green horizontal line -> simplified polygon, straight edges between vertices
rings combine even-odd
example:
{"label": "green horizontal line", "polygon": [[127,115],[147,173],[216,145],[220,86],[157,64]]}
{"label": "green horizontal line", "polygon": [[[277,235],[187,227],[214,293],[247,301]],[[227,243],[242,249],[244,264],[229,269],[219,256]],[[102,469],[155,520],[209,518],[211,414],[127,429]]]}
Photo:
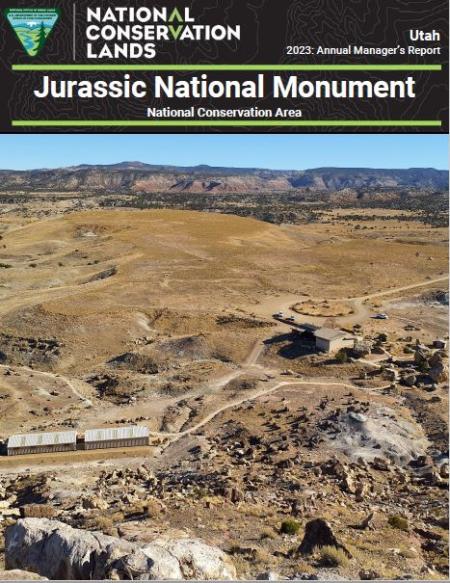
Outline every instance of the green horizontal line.
{"label": "green horizontal line", "polygon": [[251,120],[245,121],[239,120],[126,120],[12,120],[12,127],[65,127],[69,126],[78,127],[181,127],[189,127],[254,126],[268,126],[289,127],[293,126],[308,127],[336,127],[340,126],[367,127],[440,127],[443,123],[438,120],[291,120]]}
{"label": "green horizontal line", "polygon": [[442,65],[436,64],[421,65],[413,64],[374,64],[370,65],[358,64],[325,64],[321,65],[303,64],[133,64],[110,64],[106,65],[74,64],[16,64],[11,66],[13,71],[398,71],[402,70],[409,71],[442,71]]}

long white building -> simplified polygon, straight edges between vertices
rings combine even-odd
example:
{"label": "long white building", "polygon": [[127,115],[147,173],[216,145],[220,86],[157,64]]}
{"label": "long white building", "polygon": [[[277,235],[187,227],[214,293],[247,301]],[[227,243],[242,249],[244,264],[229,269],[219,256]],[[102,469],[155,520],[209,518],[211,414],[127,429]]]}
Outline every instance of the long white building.
{"label": "long white building", "polygon": [[103,428],[85,430],[84,443],[84,449],[113,448],[140,446],[149,444],[149,429],[144,426],[135,425],[130,426],[111,428]]}
{"label": "long white building", "polygon": [[9,456],[39,453],[47,453],[65,451],[72,451],[76,450],[77,444],[77,433],[74,431],[64,431],[60,432],[52,432],[38,433],[18,434],[10,436],[7,443],[7,453]]}

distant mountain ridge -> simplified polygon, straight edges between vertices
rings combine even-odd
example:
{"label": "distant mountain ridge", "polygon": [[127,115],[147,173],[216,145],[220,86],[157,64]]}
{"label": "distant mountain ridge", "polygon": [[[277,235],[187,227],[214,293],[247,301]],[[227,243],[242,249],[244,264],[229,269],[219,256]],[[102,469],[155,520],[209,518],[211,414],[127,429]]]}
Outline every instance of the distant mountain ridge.
{"label": "distant mountain ridge", "polygon": [[136,161],[105,165],[84,165],[62,168],[19,171],[11,170],[0,170],[0,191],[58,191],[62,192],[85,191],[103,193],[163,193],[177,192],[200,193],[271,193],[308,190],[327,192],[336,192],[348,189],[419,189],[448,190],[448,171],[429,168],[389,169],[355,168],[319,168],[304,170],[275,170],[255,168],[233,168],[202,165],[187,167],[164,165],[153,165]]}

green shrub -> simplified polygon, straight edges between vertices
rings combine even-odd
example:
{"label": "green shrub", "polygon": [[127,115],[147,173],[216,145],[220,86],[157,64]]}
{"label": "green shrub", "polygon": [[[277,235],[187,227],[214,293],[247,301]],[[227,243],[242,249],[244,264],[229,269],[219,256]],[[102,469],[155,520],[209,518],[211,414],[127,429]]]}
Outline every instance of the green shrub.
{"label": "green shrub", "polygon": [[409,531],[409,526],[408,519],[402,516],[398,515],[394,515],[389,517],[388,521],[390,526],[397,529],[405,531]]}
{"label": "green shrub", "polygon": [[320,565],[327,567],[333,567],[344,566],[344,567],[348,564],[349,560],[346,554],[343,549],[337,548],[333,546],[325,546],[320,549]]}
{"label": "green shrub", "polygon": [[296,520],[292,519],[286,519],[281,523],[280,532],[283,534],[293,535],[297,534],[300,528],[300,525]]}
{"label": "green shrub", "polygon": [[344,349],[340,349],[337,353],[335,359],[336,357],[336,361],[340,364],[344,364],[348,362],[348,354],[346,350]]}

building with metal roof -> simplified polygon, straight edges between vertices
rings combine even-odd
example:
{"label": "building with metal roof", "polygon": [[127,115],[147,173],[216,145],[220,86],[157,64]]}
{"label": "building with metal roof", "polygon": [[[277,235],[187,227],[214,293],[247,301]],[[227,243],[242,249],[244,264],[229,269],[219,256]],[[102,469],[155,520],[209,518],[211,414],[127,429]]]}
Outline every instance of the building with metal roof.
{"label": "building with metal roof", "polygon": [[313,333],[315,337],[316,349],[327,353],[334,352],[342,348],[350,348],[354,346],[355,340],[355,336],[342,330],[323,327],[316,330]]}
{"label": "building with metal roof", "polygon": [[49,453],[61,451],[72,451],[76,450],[77,438],[77,433],[74,431],[64,431],[60,432],[51,432],[39,433],[19,434],[13,435],[8,438],[7,447],[7,455],[20,455],[36,453]]}
{"label": "building with metal roof", "polygon": [[127,426],[108,428],[98,428],[86,430],[84,438],[84,448],[87,449],[129,447],[144,445],[149,445],[149,429],[144,426],[135,425],[133,426]]}

